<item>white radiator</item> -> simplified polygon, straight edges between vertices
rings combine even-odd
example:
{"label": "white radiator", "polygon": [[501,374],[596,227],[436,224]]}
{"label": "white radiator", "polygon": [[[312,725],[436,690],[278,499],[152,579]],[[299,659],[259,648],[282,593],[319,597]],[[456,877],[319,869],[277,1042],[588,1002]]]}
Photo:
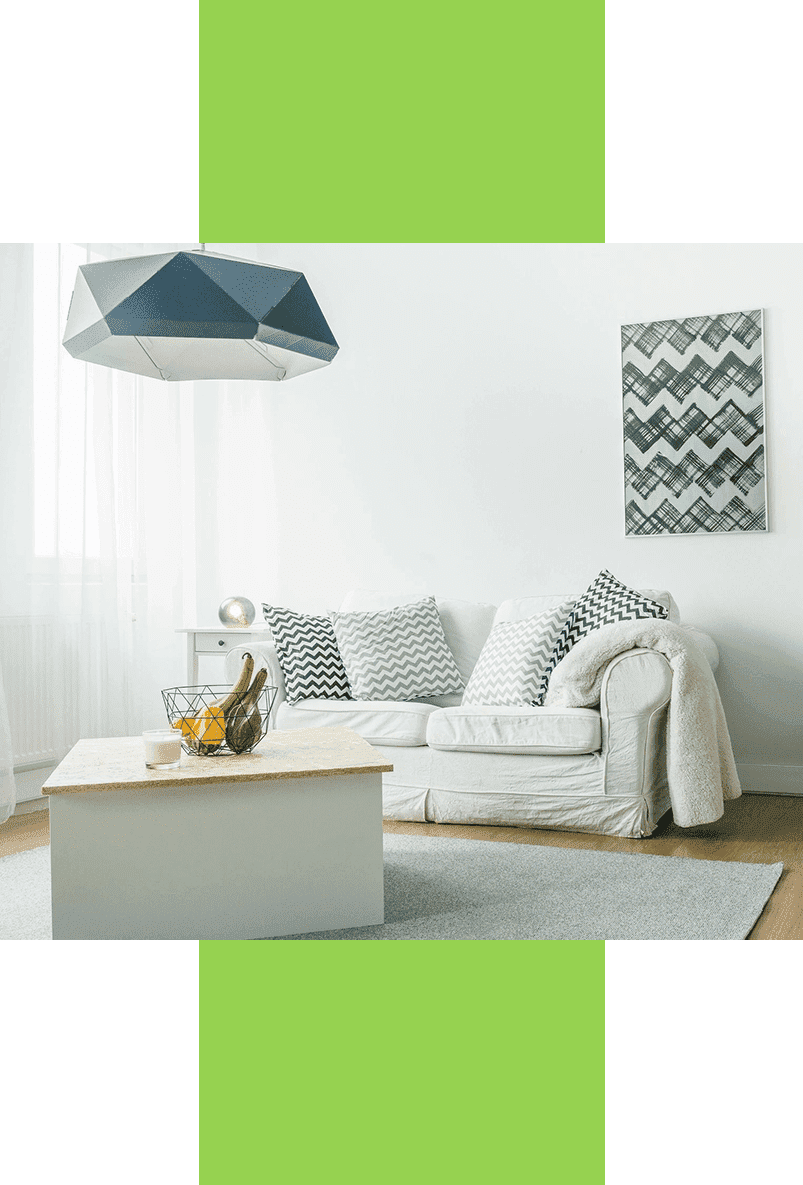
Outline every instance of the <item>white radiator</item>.
{"label": "white radiator", "polygon": [[84,693],[80,693],[82,665],[100,663],[106,658],[102,624],[41,617],[30,618],[0,618],[0,654],[16,768],[58,762],[81,735],[90,735],[97,711],[86,692],[87,680],[83,679]]}

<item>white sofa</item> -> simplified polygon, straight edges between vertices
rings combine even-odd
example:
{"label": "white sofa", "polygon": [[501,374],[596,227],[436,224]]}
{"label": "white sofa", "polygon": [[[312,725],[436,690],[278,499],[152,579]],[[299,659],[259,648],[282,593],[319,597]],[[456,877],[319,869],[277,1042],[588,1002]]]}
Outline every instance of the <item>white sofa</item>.
{"label": "white sofa", "polygon": [[[390,702],[308,699],[289,705],[275,648],[260,646],[278,692],[271,723],[275,729],[292,729],[323,725],[349,727],[377,747],[395,768],[383,777],[384,816],[399,820],[540,827],[631,837],[649,836],[669,807],[664,756],[664,732],[672,675],[667,659],[653,651],[634,649],[613,659],[605,673],[599,708],[461,707],[461,695],[437,697],[425,702]],[[498,606],[446,600],[437,602],[445,636],[466,683],[493,624],[529,617],[554,607],[580,593],[509,600]],[[379,611],[420,598],[356,590],[347,596],[341,611]],[[685,625],[716,670],[718,651],[710,636]],[[642,590],[668,607],[670,620],[681,623],[677,606],[668,592]],[[237,649],[228,655],[227,676],[234,678],[241,662]]]}

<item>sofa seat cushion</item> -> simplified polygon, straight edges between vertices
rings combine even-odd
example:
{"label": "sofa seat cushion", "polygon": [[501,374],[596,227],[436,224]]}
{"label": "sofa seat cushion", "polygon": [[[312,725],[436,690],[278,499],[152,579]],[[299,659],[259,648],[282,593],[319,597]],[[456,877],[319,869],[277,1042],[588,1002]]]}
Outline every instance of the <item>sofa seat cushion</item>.
{"label": "sofa seat cushion", "polygon": [[426,729],[429,716],[438,709],[433,705],[422,703],[387,701],[307,699],[290,704],[285,701],[280,704],[276,716],[276,728],[281,729],[294,729],[318,726],[343,727],[351,729],[370,743],[392,746],[426,746]]}
{"label": "sofa seat cushion", "polygon": [[586,708],[568,708],[467,706],[437,709],[429,717],[426,734],[427,744],[433,749],[495,753],[541,755],[577,755],[597,752],[601,747],[601,721],[599,710]]}

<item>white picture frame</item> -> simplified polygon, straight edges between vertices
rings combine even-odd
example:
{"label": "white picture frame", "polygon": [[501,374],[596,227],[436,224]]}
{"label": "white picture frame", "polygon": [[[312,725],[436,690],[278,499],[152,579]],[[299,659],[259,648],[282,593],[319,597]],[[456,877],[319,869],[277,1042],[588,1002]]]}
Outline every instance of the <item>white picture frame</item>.
{"label": "white picture frame", "polygon": [[621,326],[624,460],[625,537],[657,535],[767,532],[765,420],[764,416],[763,309],[628,324]]}

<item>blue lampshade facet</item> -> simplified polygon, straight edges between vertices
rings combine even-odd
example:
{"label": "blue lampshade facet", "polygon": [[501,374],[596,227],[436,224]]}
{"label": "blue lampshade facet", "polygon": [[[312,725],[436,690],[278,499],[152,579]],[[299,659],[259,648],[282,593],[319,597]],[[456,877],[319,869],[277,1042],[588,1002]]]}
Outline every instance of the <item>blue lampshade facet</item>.
{"label": "blue lampshade facet", "polygon": [[63,340],[64,348],[77,359],[164,380],[242,379],[280,381],[329,364],[339,348],[303,273],[205,252],[179,251],[83,265],[79,268]]}

